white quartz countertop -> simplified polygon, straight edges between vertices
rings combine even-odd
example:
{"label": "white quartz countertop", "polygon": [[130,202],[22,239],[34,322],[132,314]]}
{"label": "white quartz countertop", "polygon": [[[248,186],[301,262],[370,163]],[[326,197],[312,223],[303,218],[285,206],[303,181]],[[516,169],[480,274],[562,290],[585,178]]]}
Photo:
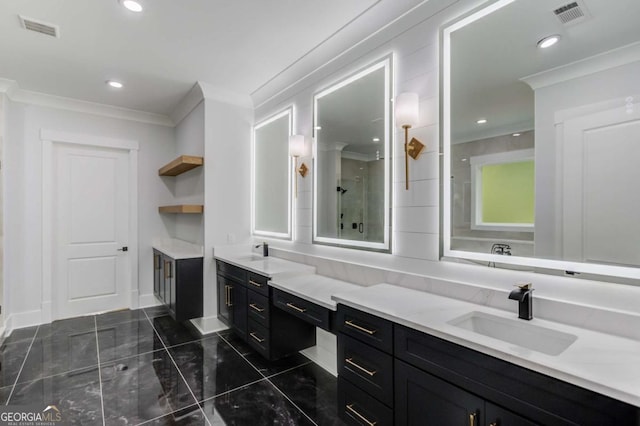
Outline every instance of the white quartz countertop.
{"label": "white quartz countertop", "polygon": [[[535,294],[534,299],[534,320],[526,321],[517,319],[517,305],[514,301],[513,313],[388,284],[379,284],[374,286],[334,294],[331,298],[335,301],[443,339],[556,378],[640,407],[640,341],[633,340],[535,318]],[[447,323],[472,312],[479,312],[518,321],[577,336],[577,340],[559,355],[549,355],[470,331]]]}
{"label": "white quartz countertop", "polygon": [[296,275],[302,273],[315,273],[315,267],[282,259],[269,256],[265,257],[254,253],[247,252],[245,253],[215,253],[214,257],[220,260],[259,274],[272,278],[277,275]]}
{"label": "white quartz countertop", "polygon": [[331,298],[334,293],[345,292],[362,289],[362,286],[357,285],[343,281],[334,279],[320,275],[312,274],[300,275],[291,277],[271,279],[269,285],[329,309],[335,311],[337,307],[337,303]]}
{"label": "white quartz countertop", "polygon": [[199,245],[194,244],[178,239],[158,239],[153,241],[152,246],[155,249],[167,255],[176,260],[180,259],[197,258],[203,257],[203,247]]}

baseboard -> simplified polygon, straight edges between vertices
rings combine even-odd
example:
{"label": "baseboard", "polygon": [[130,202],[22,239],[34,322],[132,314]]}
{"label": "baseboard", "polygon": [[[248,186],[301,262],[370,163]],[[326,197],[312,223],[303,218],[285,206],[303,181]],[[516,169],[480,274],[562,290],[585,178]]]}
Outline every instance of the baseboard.
{"label": "baseboard", "polygon": [[212,317],[199,318],[190,320],[192,324],[201,335],[211,334],[215,332],[224,330],[228,328],[228,326],[218,319],[217,316],[210,316]]}
{"label": "baseboard", "polygon": [[153,293],[149,294],[138,295],[138,308],[145,308],[162,305],[161,304],[161,302],[157,300],[157,299]]}
{"label": "baseboard", "polygon": [[34,311],[30,311],[18,313],[11,314],[7,316],[5,323],[5,333],[7,336],[10,335],[13,330],[27,327],[39,325],[43,323],[42,312],[41,310],[36,310]]}

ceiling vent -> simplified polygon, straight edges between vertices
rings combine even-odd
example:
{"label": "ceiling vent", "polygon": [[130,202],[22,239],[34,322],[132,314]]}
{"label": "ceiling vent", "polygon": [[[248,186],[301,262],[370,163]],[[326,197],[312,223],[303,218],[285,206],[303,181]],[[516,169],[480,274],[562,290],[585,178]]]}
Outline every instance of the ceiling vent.
{"label": "ceiling vent", "polygon": [[22,25],[25,29],[43,34],[54,37],[59,38],[59,27],[55,25],[47,23],[30,18],[25,17],[21,15],[18,15]]}
{"label": "ceiling vent", "polygon": [[586,7],[582,1],[574,1],[555,9],[553,12],[555,15],[563,25],[573,25],[582,22],[590,16],[588,11]]}

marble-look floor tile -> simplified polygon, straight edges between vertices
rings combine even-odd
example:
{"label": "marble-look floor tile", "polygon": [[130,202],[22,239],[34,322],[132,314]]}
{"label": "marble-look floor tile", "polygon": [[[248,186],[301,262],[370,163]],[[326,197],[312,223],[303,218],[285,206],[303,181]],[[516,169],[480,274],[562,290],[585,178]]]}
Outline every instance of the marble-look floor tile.
{"label": "marble-look floor tile", "polygon": [[29,327],[13,330],[10,336],[5,338],[3,344],[10,344],[28,342],[30,343],[37,332],[38,326],[32,326],[34,327]]}
{"label": "marble-look floor tile", "polygon": [[163,349],[158,351],[119,360],[115,362],[101,365],[105,421],[105,425],[124,425],[137,424],[163,416],[192,405],[196,403],[187,385],[174,365],[167,351]]}
{"label": "marble-look floor tile", "polygon": [[18,343],[4,344],[0,347],[0,387],[13,386],[17,378],[23,363],[27,355],[31,342],[30,340],[20,340]]}
{"label": "marble-look floor tile", "polygon": [[95,316],[96,322],[98,329],[132,321],[147,320],[147,317],[143,309],[132,310],[127,309],[121,310],[109,312],[101,314]]}
{"label": "marble-look floor tile", "polygon": [[199,405],[190,406],[172,413],[155,419],[148,422],[143,423],[143,425],[148,426],[208,426],[209,424],[202,412]]}
{"label": "marble-look floor tile", "polygon": [[98,369],[96,367],[80,372],[71,372],[17,385],[9,401],[9,405],[23,405],[32,404],[55,405],[60,411],[64,424],[75,425],[102,425],[102,413]]}
{"label": "marble-look floor tile", "polygon": [[311,363],[275,376],[270,379],[275,386],[282,391],[301,409],[318,424],[327,425],[341,425],[345,424],[337,417],[337,378],[315,364]]}
{"label": "marble-look floor tile", "polygon": [[112,361],[123,358],[141,354],[155,350],[164,349],[156,335],[154,329],[146,318],[142,320],[136,320],[117,324],[98,326],[98,344],[100,359],[101,363]]}
{"label": "marble-look floor tile", "polygon": [[199,402],[200,401],[243,386],[263,378],[255,369],[226,342],[217,336],[213,336],[199,341],[173,347],[169,349],[176,363]]}
{"label": "marble-look floor tile", "polygon": [[257,352],[247,343],[239,337],[233,332],[229,330],[225,330],[224,332],[220,332],[217,334],[225,340],[241,354],[244,356],[247,356],[251,354],[257,354]]}
{"label": "marble-look floor tile", "polygon": [[59,331],[43,333],[47,337],[40,337],[40,328],[28,354],[18,381],[23,382],[31,381],[75,370],[81,370],[98,364],[96,335],[94,330],[80,331]]}
{"label": "marble-look floor tile", "polygon": [[150,319],[161,316],[164,316],[169,315],[169,309],[164,305],[159,305],[157,306],[143,308],[143,310]]}
{"label": "marble-look floor tile", "polygon": [[304,425],[313,425],[313,423],[270,383],[265,379],[259,382],[232,392],[208,400],[201,404],[206,415],[211,424],[216,426],[223,425],[247,425],[256,426],[287,425],[293,426]]}
{"label": "marble-look floor tile", "polygon": [[261,374],[268,377],[303,365],[312,362],[307,357],[299,353],[294,354],[284,358],[274,361],[267,361],[264,357],[257,353],[254,353],[244,356]]}
{"label": "marble-look floor tile", "polygon": [[40,325],[36,334],[36,338],[48,338],[46,337],[58,338],[66,336],[77,335],[82,334],[89,331],[94,332],[95,330],[95,323],[94,316],[84,316],[86,317],[81,317],[55,321],[49,324]]}
{"label": "marble-look floor tile", "polygon": [[13,388],[13,386],[6,386],[8,387],[4,387],[0,388],[0,405],[6,405],[8,401],[10,395]]}
{"label": "marble-look floor tile", "polygon": [[162,316],[151,319],[153,326],[154,327],[164,343],[168,347],[178,345],[199,340],[202,338],[194,328],[193,329],[175,321],[169,316]]}

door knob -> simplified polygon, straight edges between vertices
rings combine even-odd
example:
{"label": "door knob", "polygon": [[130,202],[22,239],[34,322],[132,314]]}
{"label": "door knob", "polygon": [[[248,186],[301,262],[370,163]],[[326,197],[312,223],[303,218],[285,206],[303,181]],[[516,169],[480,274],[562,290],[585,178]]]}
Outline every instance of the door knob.
{"label": "door knob", "polygon": [[117,251],[127,252],[128,251],[128,247],[127,246],[123,246],[122,248],[117,249]]}

